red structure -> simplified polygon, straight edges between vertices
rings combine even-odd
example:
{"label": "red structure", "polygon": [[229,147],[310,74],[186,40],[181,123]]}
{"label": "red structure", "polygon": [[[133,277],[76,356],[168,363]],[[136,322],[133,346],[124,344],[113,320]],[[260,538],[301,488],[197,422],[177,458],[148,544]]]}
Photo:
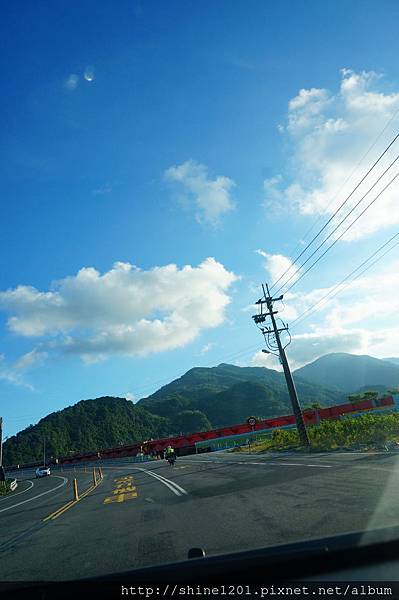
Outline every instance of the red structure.
{"label": "red structure", "polygon": [[[137,455],[142,449],[144,454],[151,455],[162,452],[168,445],[172,445],[179,455],[195,453],[195,443],[227,436],[249,433],[253,431],[263,431],[267,429],[279,428],[296,425],[294,414],[270,419],[260,420],[253,426],[245,423],[203,432],[199,432],[185,436],[180,436],[144,441],[140,444],[102,450],[99,454],[95,453],[73,456],[58,460],[63,463],[70,463],[80,461],[90,461],[98,459],[117,458]],[[315,409],[303,411],[306,425],[315,425],[324,419],[339,419],[342,415],[364,411],[374,410],[379,407],[394,407],[394,402],[392,395],[378,400],[365,400],[355,404],[349,403],[333,406],[329,408]]]}
{"label": "red structure", "polygon": [[[162,453],[168,445],[173,445],[178,455],[194,454],[196,450],[195,445],[198,442],[236,435],[268,430],[269,429],[290,427],[295,425],[295,415],[287,415],[270,419],[260,420],[254,425],[244,423],[209,431],[195,433],[184,436],[177,436],[154,440],[147,440],[140,443],[113,448],[103,449],[97,452],[74,455],[58,458],[58,464],[67,464],[133,456],[137,456],[141,451],[146,455],[155,456]],[[305,410],[303,414],[306,425],[315,425],[325,419],[338,419],[342,416],[387,408],[394,408],[396,404],[392,395],[379,399],[365,400],[355,403],[349,403],[333,406],[328,408]],[[42,463],[32,463],[28,465],[20,465],[20,468],[38,466]]]}

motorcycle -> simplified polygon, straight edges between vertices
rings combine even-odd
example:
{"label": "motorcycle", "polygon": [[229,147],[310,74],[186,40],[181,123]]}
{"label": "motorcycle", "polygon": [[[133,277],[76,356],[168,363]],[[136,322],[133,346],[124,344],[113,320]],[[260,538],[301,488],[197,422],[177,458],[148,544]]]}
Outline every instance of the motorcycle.
{"label": "motorcycle", "polygon": [[176,456],[174,455],[172,455],[167,457],[167,460],[170,466],[174,466],[175,460],[176,462]]}

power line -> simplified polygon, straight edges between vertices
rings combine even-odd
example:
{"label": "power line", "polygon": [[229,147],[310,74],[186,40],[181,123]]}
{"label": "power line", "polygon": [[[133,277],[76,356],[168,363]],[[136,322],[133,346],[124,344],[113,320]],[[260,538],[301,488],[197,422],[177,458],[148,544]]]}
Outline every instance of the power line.
{"label": "power line", "polygon": [[399,171],[390,181],[377,195],[349,225],[344,230],[327,248],[308,268],[305,272],[301,274],[299,278],[286,290],[286,293],[292,289],[328,252],[345,234],[363,215],[386,190],[395,180],[399,175]]}
{"label": "power line", "polygon": [[[273,284],[270,289],[271,291],[277,284],[292,268],[298,261],[313,243],[317,239],[330,223],[341,209],[349,200],[355,192],[365,180],[372,171],[392,146],[399,137],[399,133],[398,133],[380,155],[360,181],[341,204],[334,212],[324,225],[296,258],[284,272]],[[284,286],[280,286],[276,293]]]}
{"label": "power line", "polygon": [[[399,171],[389,182],[354,220],[344,230],[324,252],[312,263],[308,269],[300,275],[300,277],[284,292],[286,293],[292,289],[325,255],[343,236],[363,215],[398,177]],[[301,266],[300,269],[305,265],[324,244],[347,218],[357,207],[363,200],[366,195],[373,189],[371,187],[366,194],[351,210],[346,216],[335,228],[323,242]],[[292,276],[279,288],[279,292],[293,277]],[[399,158],[399,154],[387,169],[388,170]],[[385,175],[386,171],[382,174]]]}
{"label": "power line", "polygon": [[382,245],[356,268],[342,280],[337,284],[326,294],[314,304],[305,311],[290,324],[291,329],[294,325],[296,327],[303,321],[310,317],[313,313],[315,308],[325,300],[331,296],[330,300],[345,289],[348,285],[359,278],[362,274],[368,270],[384,257],[387,254],[392,251],[395,247],[399,245],[399,241],[395,244],[359,273],[352,281],[348,281],[348,283],[338,291],[334,293],[343,284],[365,265],[396,238],[399,236],[399,232],[398,232]]}
{"label": "power line", "polygon": [[[334,195],[332,202],[334,202],[339,195],[353,176],[361,164],[369,154],[376,145],[391,123],[392,123],[399,113],[399,109],[397,109],[377,136],[368,149],[363,155],[338,190]],[[308,236],[311,232],[321,220],[324,215],[320,214],[315,221],[302,237],[303,240],[305,241]],[[298,242],[294,249],[290,253],[291,255],[295,253],[300,246],[300,242]],[[281,276],[283,277],[287,271]],[[272,287],[274,287],[274,283]]]}

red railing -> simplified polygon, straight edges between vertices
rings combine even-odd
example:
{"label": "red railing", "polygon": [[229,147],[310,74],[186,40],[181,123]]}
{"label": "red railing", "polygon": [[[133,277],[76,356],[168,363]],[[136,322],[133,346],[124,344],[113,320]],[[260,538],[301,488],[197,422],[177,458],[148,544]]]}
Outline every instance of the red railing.
{"label": "red railing", "polygon": [[[295,421],[294,415],[286,415],[270,419],[259,420],[254,426],[244,423],[208,431],[194,433],[189,435],[169,437],[156,440],[147,440],[140,443],[113,448],[103,449],[99,451],[58,458],[58,464],[64,464],[103,459],[120,458],[137,455],[142,451],[148,455],[160,453],[169,445],[173,446],[179,454],[188,454],[195,451],[195,443],[234,435],[243,434],[261,430],[277,428],[294,425]],[[336,419],[345,414],[356,412],[372,410],[379,407],[387,407],[395,404],[391,395],[377,400],[366,400],[356,403],[347,403],[326,408],[306,410],[303,412],[305,423],[309,425],[316,424],[321,420],[328,419]],[[37,466],[41,463],[32,463],[28,465],[23,465],[23,468]]]}

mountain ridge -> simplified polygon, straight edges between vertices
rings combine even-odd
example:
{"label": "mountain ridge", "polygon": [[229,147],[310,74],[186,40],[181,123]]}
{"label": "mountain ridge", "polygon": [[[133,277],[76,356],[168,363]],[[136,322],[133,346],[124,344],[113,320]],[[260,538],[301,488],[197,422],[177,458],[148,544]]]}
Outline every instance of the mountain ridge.
{"label": "mountain ridge", "polygon": [[[240,367],[226,363],[212,367],[195,367],[134,404],[123,398],[104,396],[96,399],[82,400],[71,406],[49,414],[34,425],[9,438],[3,445],[5,465],[41,460],[44,436],[49,456],[66,455],[72,452],[91,452],[102,448],[135,443],[150,438],[164,437],[236,424],[245,421],[250,415],[266,418],[293,413],[283,373],[266,367]],[[347,401],[347,394],[360,390],[375,389],[382,393],[394,385],[399,387],[399,366],[365,355],[351,355],[344,353],[332,353],[294,371],[293,375],[302,409],[316,402],[322,406],[329,406]],[[347,374],[348,368],[354,385],[346,390],[344,385],[334,387],[338,375]],[[374,382],[359,385],[365,372],[370,376],[370,363],[374,368]],[[313,375],[315,370],[319,369],[319,374],[324,386],[303,376]],[[353,364],[361,365],[356,374]],[[389,382],[380,380],[388,374]]]}
{"label": "mountain ridge", "polygon": [[312,362],[294,371],[294,375],[299,376],[307,381],[346,393],[354,392],[369,386],[382,385],[388,387],[395,387],[399,386],[399,366],[389,362],[384,359],[380,359],[367,355],[358,355],[346,353],[330,353],[319,358]]}

